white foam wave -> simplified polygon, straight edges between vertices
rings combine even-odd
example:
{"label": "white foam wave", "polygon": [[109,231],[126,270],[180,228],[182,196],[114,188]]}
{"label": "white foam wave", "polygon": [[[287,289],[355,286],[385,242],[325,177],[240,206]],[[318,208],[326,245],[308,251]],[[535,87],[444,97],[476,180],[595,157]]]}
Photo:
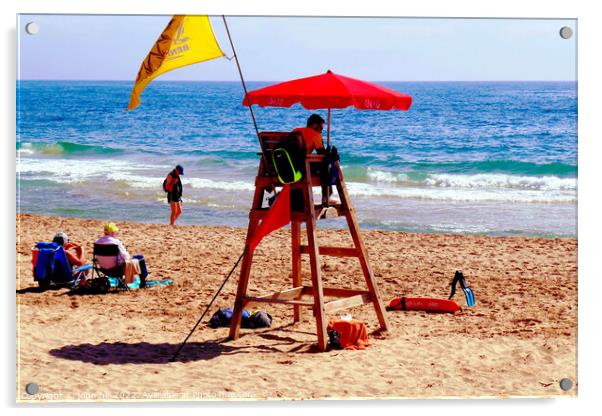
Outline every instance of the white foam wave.
{"label": "white foam wave", "polygon": [[535,203],[572,203],[576,202],[577,198],[576,192],[559,191],[549,192],[536,191],[532,190],[472,189],[436,188],[420,187],[406,187],[380,186],[371,184],[352,182],[347,183],[351,195],[359,196],[380,197],[386,197],[408,199],[418,199],[438,201],[477,201],[508,202]]}
{"label": "white foam wave", "polygon": [[254,191],[255,187],[252,181],[247,182],[243,181],[229,181],[215,180],[203,178],[187,178],[185,182],[194,188],[209,189],[229,190],[236,191]]}
{"label": "white foam wave", "polygon": [[470,175],[438,174],[431,174],[425,179],[425,184],[430,186],[450,188],[450,187],[476,189],[477,188],[503,188],[548,191],[573,191],[577,189],[577,178],[561,178],[553,176],[543,176],[539,177],[498,174],[480,174]]}
{"label": "white foam wave", "polygon": [[30,143],[23,143],[19,149],[17,151],[18,156],[29,155],[31,155],[35,153],[32,147],[32,144]]}
{"label": "white foam wave", "polygon": [[[80,182],[109,181],[116,181],[133,188],[160,190],[165,176],[157,176],[157,168],[166,168],[166,166],[149,166],[116,159],[96,160],[90,161],[82,160],[21,158],[17,164],[17,174],[26,175],[26,179],[44,179],[59,183],[72,184]],[[204,178],[184,177],[184,186],[189,186],[193,188],[238,191],[254,191],[254,186],[252,180],[247,181],[240,181],[236,180],[228,181]]]}
{"label": "white foam wave", "polygon": [[17,163],[17,173],[24,174],[37,174],[37,176],[43,175],[45,179],[68,183],[82,181],[88,179],[101,178],[105,178],[108,173],[122,171],[128,171],[144,169],[144,166],[136,166],[129,162],[122,160],[96,160],[92,161],[59,159],[41,159],[21,158]]}
{"label": "white foam wave", "polygon": [[392,183],[401,182],[408,182],[409,178],[406,174],[400,173],[396,173],[374,169],[372,168],[368,168],[367,173],[369,180],[376,182]]}
{"label": "white foam wave", "polygon": [[443,188],[491,189],[495,188],[552,191],[573,191],[577,189],[577,178],[562,178],[554,176],[528,176],[501,174],[474,174],[470,175],[466,174],[428,174],[424,180],[411,180],[407,174],[390,172],[371,168],[367,169],[367,177],[371,182],[393,184],[410,184],[416,186],[427,186]]}
{"label": "white foam wave", "polygon": [[[392,173],[368,168],[368,175],[374,183],[347,182],[351,195],[360,196],[449,201],[486,201],[535,203],[574,203],[577,199],[577,180],[549,176],[539,177],[517,176],[498,174],[461,175],[449,174],[430,174],[423,182],[410,182],[405,174]],[[84,160],[20,158],[17,165],[17,172],[23,175],[23,179],[44,179],[67,184],[115,181],[126,187],[160,191],[164,177],[162,173],[163,166],[149,166],[118,159],[111,159],[88,161]],[[255,189],[251,178],[247,181],[234,179],[228,180],[192,177],[188,176],[183,179],[185,188],[251,192]],[[319,187],[313,190],[319,196]]]}

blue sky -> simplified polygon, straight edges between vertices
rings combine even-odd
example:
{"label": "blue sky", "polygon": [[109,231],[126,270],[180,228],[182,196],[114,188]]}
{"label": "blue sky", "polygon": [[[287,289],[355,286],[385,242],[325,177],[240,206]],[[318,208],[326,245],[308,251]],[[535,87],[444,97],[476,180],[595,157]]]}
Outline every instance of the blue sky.
{"label": "blue sky", "polygon": [[[560,27],[569,25],[576,33],[576,20],[458,19],[260,17],[228,17],[228,23],[246,80],[278,81],[320,73],[329,69],[352,77],[377,81],[411,81],[558,80],[576,80],[576,35],[566,41],[559,36]],[[168,16],[21,15],[18,24],[19,58],[19,79],[100,80],[134,80],[141,62],[169,20]],[[161,76],[158,80],[239,80],[235,63],[223,58],[176,70]],[[232,54],[221,17],[212,17],[211,21],[218,41],[228,56]],[[40,29],[37,35],[28,35],[24,30],[26,23],[36,21]]]}

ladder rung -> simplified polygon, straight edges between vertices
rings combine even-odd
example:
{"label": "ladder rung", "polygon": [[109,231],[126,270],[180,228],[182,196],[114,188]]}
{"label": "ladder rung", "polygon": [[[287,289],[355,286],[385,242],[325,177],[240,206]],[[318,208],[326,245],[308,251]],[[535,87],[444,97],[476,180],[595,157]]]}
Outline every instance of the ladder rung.
{"label": "ladder rung", "polygon": [[360,294],[357,295],[332,301],[325,304],[324,307],[326,313],[331,313],[340,310],[362,305],[371,302],[371,298],[370,294]]}
{"label": "ladder rung", "polygon": [[244,297],[242,301],[246,304],[251,303],[269,303],[288,304],[306,306],[313,306],[315,302],[311,301],[307,301],[291,299],[286,299],[266,297]]}
{"label": "ladder rung", "polygon": [[[324,255],[336,257],[359,257],[360,255],[359,251],[355,248],[339,247],[319,247],[319,254]],[[309,254],[309,246],[305,245],[300,245],[300,252],[303,254]]]}

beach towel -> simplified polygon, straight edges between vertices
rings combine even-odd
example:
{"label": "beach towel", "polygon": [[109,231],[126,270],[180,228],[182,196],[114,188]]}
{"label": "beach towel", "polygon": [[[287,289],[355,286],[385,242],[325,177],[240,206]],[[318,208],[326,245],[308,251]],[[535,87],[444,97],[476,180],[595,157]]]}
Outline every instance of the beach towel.
{"label": "beach towel", "polygon": [[[73,284],[72,290],[89,290],[96,291],[100,289],[93,284],[100,279],[93,279],[83,275],[82,278],[76,280]],[[162,280],[146,280],[146,287],[171,285],[175,282],[171,279],[166,279]],[[120,286],[119,279],[112,277],[107,277],[108,283],[108,288],[101,289],[102,293],[111,288],[119,288]],[[129,289],[138,289],[142,288],[140,276],[135,276],[132,282],[127,284]],[[93,265],[86,265],[73,271],[75,271],[91,269]]]}
{"label": "beach towel", "polygon": [[[360,321],[354,320],[347,321],[345,320],[331,320],[327,326],[327,330],[329,333],[331,339],[338,339],[339,348],[347,349],[362,350],[369,346],[370,342],[367,335],[367,331],[365,323]],[[330,335],[331,331],[333,331],[332,335]]]}
{"label": "beach towel", "polygon": [[[163,280],[146,280],[146,287],[159,286],[163,286],[173,284],[173,280],[169,279]],[[141,280],[139,276],[135,276],[132,282],[127,284],[129,289],[141,289]],[[117,278],[109,277],[108,278],[110,286],[114,288],[119,287],[119,281]]]}

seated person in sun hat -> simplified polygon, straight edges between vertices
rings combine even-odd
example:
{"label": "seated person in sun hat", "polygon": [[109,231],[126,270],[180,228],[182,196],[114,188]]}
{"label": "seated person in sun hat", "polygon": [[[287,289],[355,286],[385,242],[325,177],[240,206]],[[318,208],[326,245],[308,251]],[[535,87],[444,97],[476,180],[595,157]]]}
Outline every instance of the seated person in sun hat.
{"label": "seated person in sun hat", "polygon": [[119,249],[119,254],[117,257],[113,256],[108,256],[96,255],[97,264],[101,269],[108,270],[115,269],[119,267],[123,267],[123,271],[125,278],[125,283],[128,284],[134,282],[134,276],[142,274],[138,258],[132,258],[120,240],[116,238],[119,232],[119,229],[115,223],[109,222],[104,225],[104,235],[96,240],[95,244],[117,245]]}
{"label": "seated person in sun hat", "polygon": [[61,231],[56,233],[52,241],[57,244],[63,247],[68,261],[73,269],[83,266],[85,264],[89,263],[84,257],[84,251],[82,247],[78,244],[74,242],[69,241],[69,238],[66,233]]}

